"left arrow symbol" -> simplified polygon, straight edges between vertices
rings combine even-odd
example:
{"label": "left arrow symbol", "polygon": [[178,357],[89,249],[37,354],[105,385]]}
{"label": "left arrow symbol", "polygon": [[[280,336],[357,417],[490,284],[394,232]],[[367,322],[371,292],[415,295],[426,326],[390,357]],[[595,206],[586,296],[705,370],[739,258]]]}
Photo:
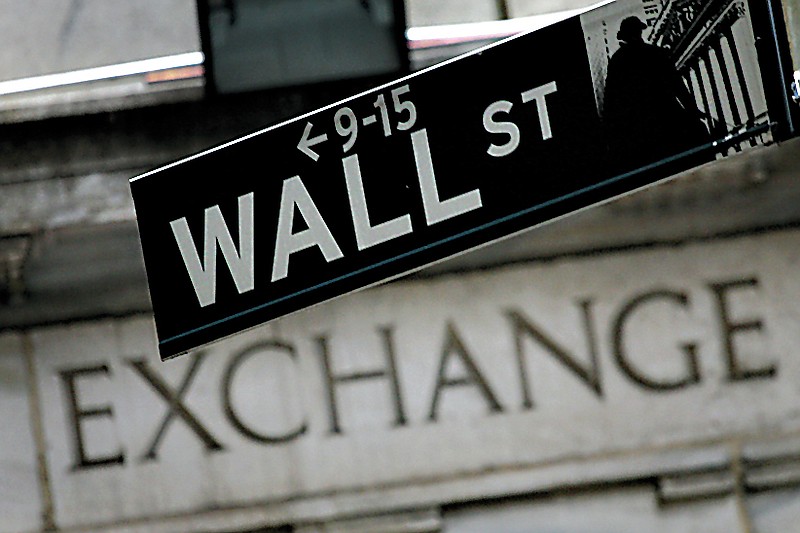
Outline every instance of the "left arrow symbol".
{"label": "left arrow symbol", "polygon": [[297,146],[298,149],[314,161],[319,160],[319,154],[310,149],[311,147],[329,140],[327,134],[323,134],[315,137],[310,137],[311,132],[313,125],[309,121],[306,126],[300,141]]}

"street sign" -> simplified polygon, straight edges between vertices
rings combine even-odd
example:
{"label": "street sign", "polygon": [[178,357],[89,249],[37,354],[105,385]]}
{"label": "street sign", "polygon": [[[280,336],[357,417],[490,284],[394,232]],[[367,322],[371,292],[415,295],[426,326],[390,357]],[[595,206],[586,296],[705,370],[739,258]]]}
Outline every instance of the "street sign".
{"label": "street sign", "polygon": [[786,72],[778,71],[787,48],[775,33],[779,12],[768,2],[699,1],[695,9],[687,2],[618,1],[535,32],[510,39],[135,178],[131,181],[162,358],[167,358],[303,308],[372,285],[664,179],[687,168],[795,134]]}

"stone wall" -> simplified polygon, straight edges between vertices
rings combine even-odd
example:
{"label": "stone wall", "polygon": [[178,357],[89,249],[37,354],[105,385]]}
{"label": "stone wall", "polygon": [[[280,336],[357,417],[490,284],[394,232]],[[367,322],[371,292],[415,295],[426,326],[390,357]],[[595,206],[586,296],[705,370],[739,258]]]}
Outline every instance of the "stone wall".
{"label": "stone wall", "polygon": [[[796,514],[780,502],[795,490],[800,419],[797,357],[800,284],[792,274],[798,267],[800,232],[790,229],[683,245],[557,259],[398,282],[352,295],[296,314],[165,364],[158,362],[151,318],[146,316],[56,325],[3,334],[1,360],[4,368],[1,494],[4,532],[32,530],[44,524],[93,530],[226,530],[292,524],[304,531],[330,531],[317,524],[346,520],[342,530],[359,530],[360,516],[387,515],[386,520],[425,526],[397,531],[487,531],[515,531],[524,522],[535,532],[557,524],[571,531],[686,531],[713,522],[714,531],[750,531],[746,523],[760,523],[758,531],[781,531]],[[374,525],[361,530],[385,531],[389,526]]]}

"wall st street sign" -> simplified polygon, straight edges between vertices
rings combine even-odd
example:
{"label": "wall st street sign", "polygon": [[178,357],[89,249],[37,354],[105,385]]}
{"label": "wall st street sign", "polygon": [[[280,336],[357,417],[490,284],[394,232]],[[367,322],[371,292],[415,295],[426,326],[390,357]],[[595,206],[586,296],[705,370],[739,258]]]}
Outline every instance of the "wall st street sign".
{"label": "wall st street sign", "polygon": [[701,10],[673,1],[654,6],[636,0],[623,0],[464,56],[135,178],[131,181],[162,358],[166,359],[297,310],[394,277],[642,187],[699,164],[794,135],[794,119],[788,99],[786,44],[774,30],[782,25],[778,3],[722,1],[700,2]]}

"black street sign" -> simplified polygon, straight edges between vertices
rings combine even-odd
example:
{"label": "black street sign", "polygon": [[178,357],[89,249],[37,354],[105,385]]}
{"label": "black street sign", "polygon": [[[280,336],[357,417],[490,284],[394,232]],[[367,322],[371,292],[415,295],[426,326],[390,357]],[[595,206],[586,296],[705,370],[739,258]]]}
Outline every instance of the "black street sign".
{"label": "black street sign", "polygon": [[624,0],[470,54],[138,177],[131,181],[162,358],[167,358],[303,308],[394,277],[642,187],[699,164],[794,134],[784,42],[774,33],[781,23],[776,5],[765,0],[676,2]]}

